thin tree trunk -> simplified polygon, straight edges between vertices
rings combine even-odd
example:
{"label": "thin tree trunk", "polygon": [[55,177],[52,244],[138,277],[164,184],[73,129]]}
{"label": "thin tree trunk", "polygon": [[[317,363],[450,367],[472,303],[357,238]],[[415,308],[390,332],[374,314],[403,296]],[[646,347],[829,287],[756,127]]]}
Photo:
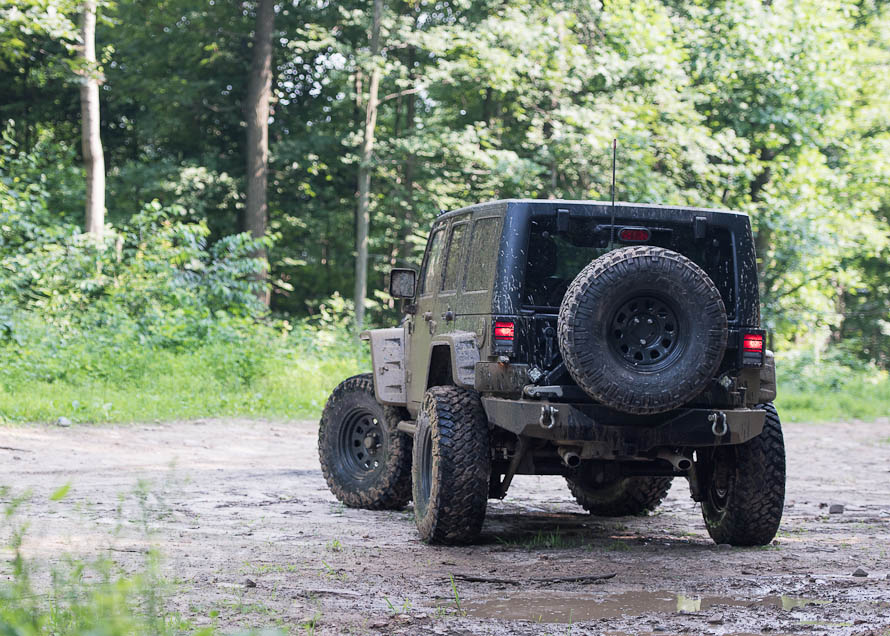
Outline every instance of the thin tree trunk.
{"label": "thin tree trunk", "polygon": [[370,50],[372,62],[368,99],[366,103],[363,138],[360,155],[360,163],[358,177],[358,195],[356,233],[355,291],[354,295],[356,328],[361,331],[365,313],[364,302],[367,295],[368,243],[370,221],[369,200],[371,168],[370,163],[372,157],[378,105],[378,95],[381,71],[378,58],[380,50],[380,27],[383,5],[383,0],[374,0],[374,10],[370,41]]}
{"label": "thin tree trunk", "polygon": [[[399,244],[398,248],[402,259],[406,261],[410,258],[412,247],[407,238],[410,232],[415,218],[413,190],[414,186],[415,156],[413,152],[409,152],[406,157],[404,167],[405,197],[406,206],[405,217],[402,221],[402,226],[398,236]],[[410,139],[414,134],[416,121],[416,94],[408,94],[405,130],[405,136]],[[416,50],[414,46],[410,46],[408,50],[408,66],[410,70],[411,88],[416,90],[417,84],[417,74],[414,68],[414,63],[416,59]],[[414,26],[416,31],[417,23],[417,18],[415,17]]]}
{"label": "thin tree trunk", "polygon": [[100,131],[99,78],[96,62],[95,33],[96,19],[96,0],[85,0],[83,4],[81,27],[83,72],[80,90],[82,125],[82,151],[86,172],[85,231],[100,239],[104,228],[105,206],[105,173],[104,156],[101,142]]}
{"label": "thin tree trunk", "polygon": [[[245,112],[247,127],[247,186],[246,191],[245,228],[254,238],[262,238],[266,233],[268,217],[267,190],[269,145],[268,126],[270,111],[272,76],[272,39],[274,28],[275,0],[258,0],[252,61]],[[269,305],[269,289],[265,285],[259,295],[264,304]],[[267,278],[268,272],[264,271],[261,276],[264,283]],[[266,254],[263,248],[258,255],[264,259]]]}

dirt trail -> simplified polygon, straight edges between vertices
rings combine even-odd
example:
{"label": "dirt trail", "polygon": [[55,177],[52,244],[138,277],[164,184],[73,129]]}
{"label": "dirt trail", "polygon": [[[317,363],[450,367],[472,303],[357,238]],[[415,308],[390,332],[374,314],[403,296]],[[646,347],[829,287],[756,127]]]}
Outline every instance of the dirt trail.
{"label": "dirt trail", "polygon": [[[25,548],[33,557],[55,559],[63,553],[89,554],[111,545],[116,560],[134,565],[145,547],[145,536],[132,528],[133,506],[125,508],[117,539],[119,494],[131,492],[138,479],[150,480],[149,491],[165,495],[150,520],[170,578],[179,583],[174,608],[200,626],[214,621],[223,627],[278,625],[298,634],[315,621],[316,633],[493,634],[705,633],[886,634],[890,628],[890,542],[890,421],[872,423],[786,424],[789,481],[785,515],[776,545],[761,549],[735,549],[712,545],[684,480],[676,480],[667,500],[655,515],[645,518],[600,519],[581,514],[560,477],[517,477],[507,499],[490,503],[481,545],[461,548],[429,547],[417,540],[411,511],[374,512],[346,509],[333,499],[321,476],[315,451],[315,422],[206,421],[124,426],[29,427],[0,429],[0,484],[33,489],[34,503],[24,512],[32,521]],[[529,579],[615,573],[614,578],[594,583],[545,583]],[[478,574],[505,582],[456,582],[464,617],[456,609],[449,575]],[[49,494],[69,481],[72,491],[60,502],[48,503]],[[829,504],[844,504],[843,514],[829,514]],[[869,573],[864,578],[851,576],[858,567]]]}

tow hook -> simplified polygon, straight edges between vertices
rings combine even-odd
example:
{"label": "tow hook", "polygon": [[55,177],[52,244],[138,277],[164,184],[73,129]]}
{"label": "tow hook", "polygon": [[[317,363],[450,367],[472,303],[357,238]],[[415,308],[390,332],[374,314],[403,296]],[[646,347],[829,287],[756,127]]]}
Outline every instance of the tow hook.
{"label": "tow hook", "polygon": [[549,405],[544,405],[541,410],[541,414],[539,420],[539,424],[546,429],[552,429],[556,422],[556,417],[559,411],[556,407]]}
{"label": "tow hook", "polygon": [[725,412],[714,412],[709,415],[708,419],[712,424],[712,432],[717,438],[724,436],[728,431],[728,427]]}

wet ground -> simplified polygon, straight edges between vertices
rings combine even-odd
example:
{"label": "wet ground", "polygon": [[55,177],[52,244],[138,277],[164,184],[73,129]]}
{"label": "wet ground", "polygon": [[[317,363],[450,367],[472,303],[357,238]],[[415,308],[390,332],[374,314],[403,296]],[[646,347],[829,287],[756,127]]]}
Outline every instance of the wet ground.
{"label": "wet ground", "polygon": [[[690,500],[685,480],[677,480],[663,506],[649,518],[598,519],[582,513],[559,477],[517,477],[507,500],[491,502],[480,546],[458,548],[426,546],[417,539],[411,511],[371,512],[343,508],[326,489],[315,456],[315,422],[207,421],[125,426],[28,427],[0,429],[0,483],[33,491],[33,503],[22,513],[30,519],[26,553],[40,560],[57,561],[65,553],[88,556],[104,549],[126,566],[135,568],[152,542],[163,551],[167,576],[177,584],[172,607],[197,625],[214,623],[224,628],[278,626],[293,633],[338,634],[890,634],[890,420],[872,423],[786,424],[789,481],[785,515],[776,544],[755,550],[714,546],[705,532],[698,507]],[[70,481],[71,491],[58,502],[48,501],[51,494]],[[593,576],[586,582],[551,581],[547,578]],[[143,505],[132,495],[140,479]],[[843,513],[830,513],[832,504],[843,506]]]}

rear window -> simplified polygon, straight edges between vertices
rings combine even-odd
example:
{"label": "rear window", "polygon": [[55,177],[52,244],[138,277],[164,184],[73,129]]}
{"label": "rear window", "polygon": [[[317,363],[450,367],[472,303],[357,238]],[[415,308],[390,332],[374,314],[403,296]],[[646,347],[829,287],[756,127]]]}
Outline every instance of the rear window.
{"label": "rear window", "polygon": [[[593,260],[609,251],[609,227],[599,219],[571,219],[568,232],[556,233],[554,217],[531,220],[522,303],[526,306],[544,310],[557,311],[568,286],[581,270]],[[681,253],[701,267],[714,282],[724,301],[729,319],[735,318],[735,274],[731,233],[723,228],[714,228],[705,241],[693,241],[691,226],[650,228],[652,234],[647,244],[666,248]],[[615,248],[626,246],[616,241]]]}
{"label": "rear window", "polygon": [[471,261],[468,266],[464,290],[469,291],[475,291],[487,289],[491,284],[499,250],[499,217],[485,217],[474,221],[470,246]]}
{"label": "rear window", "polygon": [[444,291],[456,290],[459,275],[462,270],[464,250],[465,235],[469,224],[465,222],[453,225],[447,255],[444,275],[441,288]]}

